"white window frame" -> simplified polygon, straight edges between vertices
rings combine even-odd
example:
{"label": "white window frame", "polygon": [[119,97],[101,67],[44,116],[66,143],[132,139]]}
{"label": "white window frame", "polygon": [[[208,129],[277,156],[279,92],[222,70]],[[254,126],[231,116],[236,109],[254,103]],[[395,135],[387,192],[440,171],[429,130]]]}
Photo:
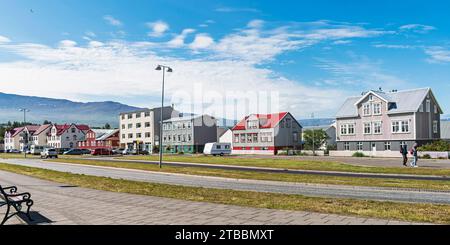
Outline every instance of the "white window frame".
{"label": "white window frame", "polygon": [[[373,127],[373,129],[372,130],[374,135],[379,135],[383,134],[383,128],[382,121],[377,121],[372,123]],[[376,132],[376,126],[378,126],[379,124],[379,132]]]}
{"label": "white window frame", "polygon": [[[363,134],[366,135],[371,135],[372,133],[372,123],[370,122],[363,122]],[[367,128],[366,125],[369,125],[368,129],[371,131],[368,133],[366,131]]]}
{"label": "white window frame", "polygon": [[[391,151],[392,148],[390,147],[392,146],[390,141],[386,141],[385,143],[384,141],[384,145],[385,151]],[[390,149],[387,149],[388,148]]]}
{"label": "white window frame", "polygon": [[[392,134],[406,134],[411,132],[411,126],[409,118],[404,120],[395,120],[391,122],[391,128]],[[394,123],[398,123],[398,131],[394,131]],[[403,130],[404,129],[404,125],[408,126],[407,127],[407,131]]]}
{"label": "white window frame", "polygon": [[350,151],[350,142],[344,142],[344,150],[346,151]]}
{"label": "white window frame", "polygon": [[363,146],[364,146],[363,142],[357,142],[357,151],[363,151]]}
{"label": "white window frame", "polygon": [[367,103],[363,104],[362,108],[363,110],[363,116],[371,116],[371,105],[370,103]]}
{"label": "white window frame", "polygon": [[436,134],[438,133],[438,122],[439,121],[435,120],[433,122],[433,133]]}
{"label": "white window frame", "polygon": [[436,104],[434,106],[434,113],[437,114],[438,114],[438,108]]}
{"label": "white window frame", "polygon": [[[382,115],[382,103],[376,103],[372,104],[372,108],[374,110],[372,111],[373,115]],[[379,111],[377,113],[375,109],[376,108],[376,106]]]}
{"label": "white window frame", "polygon": [[431,101],[432,100],[428,99],[426,101],[426,112],[429,113],[431,112]]}

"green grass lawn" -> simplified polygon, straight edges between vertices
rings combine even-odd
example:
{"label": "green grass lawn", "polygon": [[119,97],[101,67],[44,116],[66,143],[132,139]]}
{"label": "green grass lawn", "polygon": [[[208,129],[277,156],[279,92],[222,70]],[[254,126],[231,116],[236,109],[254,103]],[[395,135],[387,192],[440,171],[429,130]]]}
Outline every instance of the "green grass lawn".
{"label": "green grass lawn", "polygon": [[[394,167],[385,167],[357,166],[339,162],[327,161],[313,161],[305,160],[283,159],[257,158],[257,156],[250,158],[224,157],[218,157],[198,155],[188,156],[166,155],[168,156],[164,156],[164,161],[175,162],[188,162],[197,163],[220,164],[227,165],[250,166],[290,169],[311,170],[334,171],[372,173],[408,174],[429,175],[450,176],[450,169],[432,169],[416,168]],[[136,160],[146,160],[155,161],[159,160],[159,156],[132,156],[123,158],[123,159]]]}
{"label": "green grass lawn", "polygon": [[291,195],[215,189],[158,184],[113,179],[108,178],[66,173],[49,170],[12,165],[0,163],[0,170],[12,172],[66,184],[82,187],[108,191],[137,194],[171,198],[184,200],[225,204],[262,208],[305,211],[317,212],[373,218],[390,219],[417,222],[426,222],[442,224],[450,224],[450,205],[400,203],[381,201],[372,201],[348,199],[309,197],[298,195]]}
{"label": "green grass lawn", "polygon": [[450,181],[411,180],[391,179],[363,178],[313,175],[294,174],[274,173],[253,172],[247,171],[229,170],[213,169],[197,167],[180,167],[164,166],[161,170],[157,165],[134,162],[116,162],[96,160],[70,159],[47,160],[47,161],[88,165],[114,167],[162,172],[188,174],[192,175],[211,176],[232,178],[239,179],[245,179],[266,180],[292,182],[306,183],[323,184],[343,185],[362,186],[406,188],[429,190],[441,190],[450,191]]}

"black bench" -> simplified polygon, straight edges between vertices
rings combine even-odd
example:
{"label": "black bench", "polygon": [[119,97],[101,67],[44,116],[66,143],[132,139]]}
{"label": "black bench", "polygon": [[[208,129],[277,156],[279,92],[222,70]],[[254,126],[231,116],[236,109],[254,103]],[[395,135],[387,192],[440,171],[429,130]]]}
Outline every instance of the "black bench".
{"label": "black bench", "polygon": [[[4,225],[6,221],[15,215],[22,213],[26,215],[30,221],[33,221],[30,215],[30,209],[33,204],[30,193],[17,193],[17,187],[13,186],[9,187],[2,187],[0,184],[0,196],[4,201],[0,203],[0,207],[7,205],[7,210],[3,219],[0,225]],[[27,207],[26,212],[22,212],[22,206],[24,203]],[[10,214],[11,208],[12,206],[16,212]]]}

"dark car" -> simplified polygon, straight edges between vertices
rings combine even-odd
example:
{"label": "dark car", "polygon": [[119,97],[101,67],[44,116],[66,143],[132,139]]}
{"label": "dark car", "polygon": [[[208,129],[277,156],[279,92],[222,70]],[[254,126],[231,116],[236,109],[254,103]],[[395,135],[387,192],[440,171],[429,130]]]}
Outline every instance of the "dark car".
{"label": "dark car", "polygon": [[99,148],[97,149],[95,149],[91,151],[91,155],[95,155],[93,156],[100,155],[113,155],[112,151],[111,149]]}
{"label": "dark car", "polygon": [[[82,155],[87,153],[81,149],[71,149],[69,150],[64,152],[63,155]],[[89,150],[89,152],[88,155],[90,152]]]}
{"label": "dark car", "polygon": [[70,148],[60,148],[56,149],[57,153],[60,154],[64,154],[64,152],[66,152],[72,149]]}

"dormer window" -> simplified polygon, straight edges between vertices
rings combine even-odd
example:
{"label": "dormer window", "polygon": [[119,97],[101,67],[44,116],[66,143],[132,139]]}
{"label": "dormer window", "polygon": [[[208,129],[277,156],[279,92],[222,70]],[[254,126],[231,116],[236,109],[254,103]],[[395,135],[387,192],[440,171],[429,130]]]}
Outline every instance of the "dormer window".
{"label": "dormer window", "polygon": [[369,101],[373,101],[373,95],[369,95]]}
{"label": "dormer window", "polygon": [[381,103],[376,103],[374,104],[373,105],[373,115],[379,115],[383,114],[381,112]]}
{"label": "dormer window", "polygon": [[370,116],[371,114],[371,106],[368,102],[367,104],[364,104],[363,107],[363,115],[366,116]]}
{"label": "dormer window", "polygon": [[257,129],[259,125],[258,126],[259,122],[258,120],[249,120],[247,123],[247,128],[250,129]]}

